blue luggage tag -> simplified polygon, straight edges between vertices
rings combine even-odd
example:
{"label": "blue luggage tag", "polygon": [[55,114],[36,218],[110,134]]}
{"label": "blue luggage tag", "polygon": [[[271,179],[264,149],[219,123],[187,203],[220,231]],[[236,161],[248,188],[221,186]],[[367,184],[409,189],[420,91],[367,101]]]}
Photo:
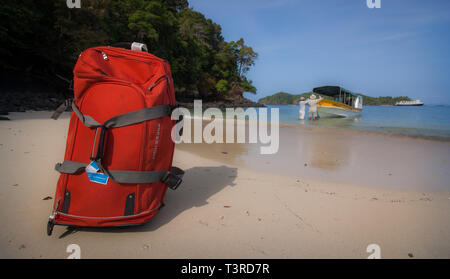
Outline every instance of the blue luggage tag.
{"label": "blue luggage tag", "polygon": [[91,182],[97,183],[101,184],[106,185],[109,179],[109,177],[103,173],[99,173],[99,168],[96,162],[95,161],[91,161],[91,162],[85,169],[88,177]]}
{"label": "blue luggage tag", "polygon": [[89,165],[87,165],[85,170],[87,171],[85,172],[91,173],[95,173],[99,171],[99,168],[97,163],[95,162],[97,161],[91,161]]}

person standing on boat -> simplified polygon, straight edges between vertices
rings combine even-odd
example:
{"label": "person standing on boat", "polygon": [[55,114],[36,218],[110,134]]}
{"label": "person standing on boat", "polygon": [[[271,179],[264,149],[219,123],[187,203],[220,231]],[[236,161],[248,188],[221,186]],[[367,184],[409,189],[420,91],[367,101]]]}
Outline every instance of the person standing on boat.
{"label": "person standing on boat", "polygon": [[317,114],[317,103],[318,103],[324,99],[321,97],[318,98],[320,99],[316,99],[316,97],[313,93],[308,100],[309,110],[309,120],[311,120],[311,117],[314,121],[318,115]]}
{"label": "person standing on boat", "polygon": [[304,120],[305,114],[306,104],[309,102],[303,97],[301,97],[299,103],[299,118],[302,120]]}

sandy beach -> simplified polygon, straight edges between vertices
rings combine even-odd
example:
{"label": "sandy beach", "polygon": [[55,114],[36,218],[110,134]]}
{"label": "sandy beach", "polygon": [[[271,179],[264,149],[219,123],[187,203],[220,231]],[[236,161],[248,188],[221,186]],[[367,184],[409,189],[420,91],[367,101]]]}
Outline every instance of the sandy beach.
{"label": "sandy beach", "polygon": [[173,163],[186,171],[182,185],[175,191],[168,191],[165,201],[166,206],[147,224],[141,227],[116,229],[77,229],[69,232],[66,227],[56,226],[51,237],[46,235],[46,223],[52,207],[54,192],[59,174],[54,169],[54,164],[63,160],[68,125],[69,113],[65,113],[58,121],[50,119],[51,112],[10,113],[11,121],[0,121],[0,222],[0,258],[68,258],[66,249],[69,244],[79,244],[82,258],[367,258],[370,254],[365,250],[369,244],[379,244],[382,258],[450,258],[450,172],[450,142],[391,136],[344,130],[280,127],[280,150],[275,155],[260,155],[256,144],[177,144]]}

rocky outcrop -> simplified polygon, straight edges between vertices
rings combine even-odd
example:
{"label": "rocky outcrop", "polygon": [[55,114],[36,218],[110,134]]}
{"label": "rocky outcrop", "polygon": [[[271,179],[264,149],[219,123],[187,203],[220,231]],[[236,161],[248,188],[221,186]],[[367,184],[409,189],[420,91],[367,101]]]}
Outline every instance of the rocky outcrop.
{"label": "rocky outcrop", "polygon": [[[58,78],[43,81],[36,78],[31,78],[24,73],[0,71],[0,113],[15,112],[22,112],[32,110],[37,111],[44,110],[53,111],[68,98],[72,98],[73,92],[68,89],[68,83]],[[203,100],[203,108],[214,107],[220,108],[239,107],[261,107],[265,105],[256,103],[241,96],[241,94],[232,94],[232,97],[214,97]],[[188,108],[193,108],[193,100],[201,98],[200,96],[195,97],[191,96],[187,98],[182,98],[177,96],[178,103],[182,106]]]}
{"label": "rocky outcrop", "polygon": [[[214,100],[202,100],[202,107],[205,108],[209,108],[213,107],[222,109],[224,108],[247,107],[264,107],[264,105],[262,104],[257,103],[245,98],[240,96],[232,98],[226,98]],[[179,105],[183,107],[189,108],[193,108],[194,106],[193,100],[183,100],[178,102]]]}
{"label": "rocky outcrop", "polygon": [[[65,99],[65,95],[51,91],[45,92],[35,92],[27,90],[25,91],[14,91],[0,92],[0,113],[14,112],[37,111],[43,110],[52,111],[56,109],[59,105],[63,103]],[[209,99],[207,100],[203,100],[203,108],[215,107],[218,108],[249,107],[264,107],[264,105],[260,104],[239,96],[234,98],[226,98],[214,100]],[[193,108],[194,105],[193,100],[183,100],[178,103],[182,106],[188,108]]]}

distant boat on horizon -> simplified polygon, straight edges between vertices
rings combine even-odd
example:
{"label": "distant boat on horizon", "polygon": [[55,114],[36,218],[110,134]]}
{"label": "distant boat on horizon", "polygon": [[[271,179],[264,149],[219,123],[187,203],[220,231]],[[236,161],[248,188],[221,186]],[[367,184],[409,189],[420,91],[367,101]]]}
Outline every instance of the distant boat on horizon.
{"label": "distant boat on horizon", "polygon": [[400,101],[395,103],[395,106],[421,106],[425,104],[419,100],[413,100],[411,101]]}

